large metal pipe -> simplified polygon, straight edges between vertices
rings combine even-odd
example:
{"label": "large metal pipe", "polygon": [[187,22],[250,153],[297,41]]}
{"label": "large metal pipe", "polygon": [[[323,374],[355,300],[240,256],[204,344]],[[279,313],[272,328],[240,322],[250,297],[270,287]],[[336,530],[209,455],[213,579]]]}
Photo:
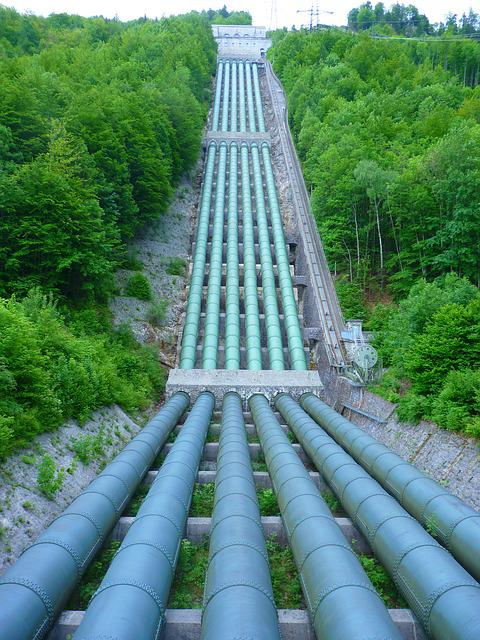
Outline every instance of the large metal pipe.
{"label": "large metal pipe", "polygon": [[221,132],[228,132],[229,115],[230,89],[230,62],[226,61],[224,64],[224,83],[223,96],[222,107]]}
{"label": "large metal pipe", "polygon": [[225,217],[225,191],[227,156],[227,143],[223,140],[220,145],[215,197],[213,227],[209,266],[208,285],[206,303],[202,357],[202,368],[207,369],[213,369],[217,368],[219,334],[219,318],[221,299],[221,285],[223,257],[223,233]]}
{"label": "large metal pipe", "polygon": [[230,131],[235,132],[237,131],[237,63],[234,61],[231,66],[232,73],[231,84],[231,100],[230,127]]}
{"label": "large metal pipe", "polygon": [[246,132],[247,125],[246,124],[246,111],[245,88],[245,71],[243,62],[239,62],[238,67],[239,103],[239,116],[240,132]]}
{"label": "large metal pipe", "polygon": [[480,514],[449,492],[443,487],[369,435],[342,416],[312,394],[305,394],[301,399],[301,404],[304,409],[388,491],[401,503],[404,508],[435,535],[476,579],[480,579]]}
{"label": "large metal pipe", "polygon": [[272,591],[268,558],[257,499],[240,398],[236,393],[227,393],[223,400],[222,426],[219,443],[215,489],[215,498],[210,537],[209,563],[206,577],[201,640],[235,640],[242,637],[251,640],[280,640],[277,612]]}
{"label": "large metal pipe", "polygon": [[247,142],[242,142],[241,149],[242,193],[243,252],[244,270],[244,297],[247,367],[251,370],[262,370],[261,343],[256,266],[251,193],[249,165],[249,152]]}
{"label": "large metal pipe", "polygon": [[253,95],[252,84],[251,63],[246,61],[245,66],[246,82],[247,98],[248,110],[249,132],[257,132],[256,126]]}
{"label": "large metal pipe", "polygon": [[279,284],[285,325],[289,350],[291,368],[297,370],[303,370],[307,369],[302,333],[298,316],[298,310],[293,289],[288,256],[283,229],[283,223],[278,201],[269,148],[267,143],[262,143],[262,153],[265,171],[265,177],[270,209],[270,214],[279,279]]}
{"label": "large metal pipe", "polygon": [[252,142],[251,148],[257,219],[260,254],[263,298],[269,362],[270,370],[281,370],[285,368],[282,337],[277,299],[276,287],[267,217],[265,206],[265,198],[258,145]]}
{"label": "large metal pipe", "polygon": [[249,404],[281,512],[284,525],[299,573],[304,595],[317,638],[323,640],[340,640],[400,639],[401,635],[393,623],[380,597],[369,580],[355,554],[347,542],[307,471],[280,426],[264,395],[254,395],[249,399]]}
{"label": "large metal pipe", "polygon": [[316,423],[289,395],[280,394],[275,401],[276,406],[317,468],[322,474],[358,528],[369,541],[376,555],[397,584],[399,589],[431,637],[437,640],[477,640],[480,636],[480,586],[453,557],[428,534],[417,521],[412,518],[394,498],[390,495],[328,435]]}
{"label": "large metal pipe", "polygon": [[226,297],[225,346],[225,369],[235,370],[240,368],[240,326],[239,303],[239,266],[238,243],[238,204],[237,200],[238,172],[238,150],[237,145],[234,141],[230,146],[229,160],[229,185],[228,208],[227,237],[227,252]]}
{"label": "large metal pipe", "polygon": [[100,586],[94,595],[74,638],[78,640],[95,640],[110,638],[117,640],[157,640],[162,634],[165,624],[165,611],[178,557],[180,544],[187,518],[193,489],[214,404],[214,396],[207,391],[199,396],[176,439],[120,548],[113,560]]}
{"label": "large metal pipe", "polygon": [[149,423],[69,506],[39,537],[34,544],[27,548],[16,562],[0,579],[0,638],[7,640],[30,640],[43,638],[68,599],[71,593],[106,538],[147,471],[162,448],[170,432],[188,407],[189,401],[187,394],[180,392],[172,397],[162,409]]}
{"label": "large metal pipe", "polygon": [[200,211],[198,219],[195,252],[189,286],[189,293],[186,313],[182,336],[182,344],[179,367],[183,369],[190,369],[195,367],[197,354],[196,349],[198,340],[199,326],[201,310],[208,238],[213,179],[214,174],[216,150],[216,143],[212,142],[209,147],[203,187]]}
{"label": "large metal pipe", "polygon": [[222,90],[223,68],[223,62],[220,60],[217,66],[216,83],[214,102],[213,112],[212,117],[212,125],[211,127],[212,131],[218,131],[219,123],[219,118],[221,99]]}
{"label": "large metal pipe", "polygon": [[255,98],[258,127],[259,132],[266,132],[266,128],[261,97],[260,86],[258,72],[258,66],[256,62],[252,64],[254,90]]}

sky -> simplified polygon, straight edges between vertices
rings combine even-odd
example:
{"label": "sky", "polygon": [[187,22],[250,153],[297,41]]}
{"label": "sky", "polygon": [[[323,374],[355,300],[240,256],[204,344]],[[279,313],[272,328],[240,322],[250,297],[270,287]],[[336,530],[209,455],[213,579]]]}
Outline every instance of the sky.
{"label": "sky", "polygon": [[[13,7],[22,12],[26,11],[45,16],[51,13],[76,13],[84,16],[101,15],[108,17],[118,16],[121,20],[128,20],[145,15],[151,18],[209,8],[217,9],[226,4],[229,10],[249,10],[253,17],[253,24],[270,28],[287,26],[289,29],[294,23],[297,28],[309,22],[308,10],[312,5],[312,0],[273,0],[276,11],[272,11],[272,0],[196,0],[138,0],[134,2],[130,0],[0,0],[1,4]],[[444,19],[448,12],[460,14],[467,13],[472,5],[472,0],[419,0],[411,2],[434,23]],[[320,10],[319,21],[324,24],[346,24],[347,13],[352,7],[359,6],[362,0],[325,0],[321,3],[313,2]],[[388,6],[392,3],[387,0],[383,3]],[[410,0],[403,0],[403,4],[408,4]],[[297,9],[307,11],[298,13]]]}

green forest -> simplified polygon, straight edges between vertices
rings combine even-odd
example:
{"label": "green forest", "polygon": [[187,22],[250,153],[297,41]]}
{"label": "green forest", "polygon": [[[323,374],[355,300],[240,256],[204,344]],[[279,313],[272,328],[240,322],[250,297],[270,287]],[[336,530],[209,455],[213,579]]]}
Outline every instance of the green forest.
{"label": "green forest", "polygon": [[54,429],[68,418],[86,419],[92,410],[115,401],[128,410],[147,406],[162,392],[165,377],[153,347],[138,346],[127,326],[113,332],[106,302],[113,293],[113,272],[127,260],[126,243],[140,227],[158,218],[168,204],[178,180],[197,160],[211,93],[211,79],[215,68],[216,50],[207,13],[126,23],[100,18],[89,19],[63,14],[42,18],[0,8],[0,233],[0,458],[41,432]]}
{"label": "green forest", "polygon": [[460,37],[457,41],[442,35],[425,41],[373,38],[371,29],[358,34],[339,29],[325,29],[308,32],[275,31],[269,57],[287,92],[290,122],[319,229],[336,282],[345,317],[363,317],[367,327],[376,331],[376,345],[388,370],[377,391],[399,404],[399,416],[405,420],[433,419],[442,426],[480,437],[480,231],[480,43]]}

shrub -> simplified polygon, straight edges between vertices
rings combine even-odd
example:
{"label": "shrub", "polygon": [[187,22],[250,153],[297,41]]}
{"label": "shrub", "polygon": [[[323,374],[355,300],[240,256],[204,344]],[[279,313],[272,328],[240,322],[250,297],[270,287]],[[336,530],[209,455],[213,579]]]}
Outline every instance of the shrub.
{"label": "shrub", "polygon": [[146,276],[138,272],[131,275],[127,283],[125,292],[127,296],[135,297],[141,300],[150,300],[152,296],[150,283]]}
{"label": "shrub", "polygon": [[14,432],[12,427],[13,423],[13,418],[0,416],[0,459],[4,458],[10,454],[13,448],[13,442]]}
{"label": "shrub", "polygon": [[[472,418],[480,417],[480,370],[465,369],[460,371],[451,371],[447,376],[438,397],[434,400],[432,408],[432,417],[436,423],[451,430],[466,430],[472,422]],[[470,431],[476,431],[474,424],[470,427]]]}
{"label": "shrub", "polygon": [[106,438],[104,429],[101,427],[97,434],[88,434],[72,439],[70,447],[77,457],[84,465],[88,465],[93,460],[101,460],[105,455]]}
{"label": "shrub", "polygon": [[153,326],[159,327],[163,326],[166,320],[167,315],[168,311],[168,300],[164,299],[158,299],[150,304],[148,311],[148,319],[149,323]]}
{"label": "shrub", "polygon": [[62,486],[64,478],[64,470],[62,469],[57,470],[53,459],[47,454],[45,454],[38,468],[37,480],[37,484],[40,490],[48,499],[52,500],[55,495]]}
{"label": "shrub", "polygon": [[187,270],[187,262],[184,258],[178,257],[173,257],[170,262],[166,269],[166,273],[173,276],[180,276],[185,277]]}
{"label": "shrub", "polygon": [[276,498],[275,494],[272,489],[263,489],[265,490],[258,491],[257,494],[259,504],[260,512],[262,516],[279,516],[279,509]]}

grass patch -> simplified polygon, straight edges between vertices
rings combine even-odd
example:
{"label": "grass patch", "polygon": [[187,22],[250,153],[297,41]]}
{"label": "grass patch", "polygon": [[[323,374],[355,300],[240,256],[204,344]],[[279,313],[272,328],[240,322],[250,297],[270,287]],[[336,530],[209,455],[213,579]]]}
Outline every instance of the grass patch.
{"label": "grass patch", "polygon": [[321,496],[326,503],[328,507],[333,513],[337,513],[341,511],[341,506],[339,502],[336,497],[332,494],[325,491],[321,491]]}
{"label": "grass patch", "polygon": [[[213,510],[214,500],[215,482],[202,484],[196,483],[192,499],[189,516],[192,517],[211,517]],[[270,489],[257,489],[257,497],[259,504],[261,516],[276,516],[280,515],[278,506],[274,492]]]}
{"label": "grass patch", "polygon": [[152,296],[151,288],[150,283],[146,276],[139,272],[135,272],[135,273],[131,275],[126,285],[125,292],[126,296],[133,297],[137,298],[141,300],[151,300]]}
{"label": "grass patch", "polygon": [[168,310],[168,299],[160,298],[153,301],[149,306],[147,314],[147,318],[149,323],[153,326],[158,328],[162,327],[165,323],[167,318]]}
{"label": "grass patch", "polygon": [[397,589],[395,584],[386,571],[384,567],[380,564],[376,558],[364,555],[358,555],[358,558],[374,587],[382,599],[387,608],[408,608],[407,604]]}
{"label": "grass patch", "polygon": [[108,546],[102,549],[97,555],[94,561],[82,578],[77,590],[73,593],[67,605],[66,609],[71,610],[85,610],[107,571],[109,566],[113,559],[121,544],[121,541],[111,541]]}
{"label": "grass patch", "polygon": [[170,262],[166,269],[166,273],[173,276],[180,276],[185,277],[187,272],[187,260],[183,258],[179,257],[173,257]]}
{"label": "grass patch", "polygon": [[252,461],[252,470],[255,472],[267,472],[268,470],[267,466],[265,462],[262,462]]}
{"label": "grass patch", "polygon": [[123,514],[125,516],[136,516],[141,505],[149,491],[152,485],[140,484],[132,497],[125,510]]}
{"label": "grass patch", "polygon": [[168,608],[178,609],[201,608],[202,606],[204,585],[208,562],[208,547],[209,543],[208,538],[200,545],[195,545],[186,539],[181,540],[180,552],[174,579],[170,593],[168,604]]}
{"label": "grass patch", "polygon": [[277,608],[288,609],[297,609],[305,607],[303,600],[300,583],[292,552],[289,547],[281,547],[276,540],[276,536],[270,536],[266,542],[267,551],[269,560],[272,584],[274,597]]}

